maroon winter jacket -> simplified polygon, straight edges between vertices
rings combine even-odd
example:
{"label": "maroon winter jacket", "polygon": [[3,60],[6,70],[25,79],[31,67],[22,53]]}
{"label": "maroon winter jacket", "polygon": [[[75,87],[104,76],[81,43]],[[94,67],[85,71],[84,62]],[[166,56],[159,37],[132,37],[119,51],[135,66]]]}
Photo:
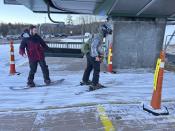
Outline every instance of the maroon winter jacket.
{"label": "maroon winter jacket", "polygon": [[37,35],[31,36],[28,38],[24,38],[21,43],[20,45],[19,52],[21,55],[25,54],[25,49],[27,50],[27,54],[30,62],[41,61],[39,60],[44,60],[44,49],[48,49],[49,48],[40,36],[36,34]]}

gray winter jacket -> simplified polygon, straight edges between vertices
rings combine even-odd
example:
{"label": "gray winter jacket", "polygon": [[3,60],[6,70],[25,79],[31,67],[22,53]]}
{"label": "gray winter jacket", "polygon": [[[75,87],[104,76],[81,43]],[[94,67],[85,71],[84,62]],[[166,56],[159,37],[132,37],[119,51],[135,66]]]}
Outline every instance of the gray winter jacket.
{"label": "gray winter jacket", "polygon": [[96,57],[103,54],[103,36],[99,33],[97,34],[95,34],[92,41],[91,46],[91,53],[90,53],[92,57]]}

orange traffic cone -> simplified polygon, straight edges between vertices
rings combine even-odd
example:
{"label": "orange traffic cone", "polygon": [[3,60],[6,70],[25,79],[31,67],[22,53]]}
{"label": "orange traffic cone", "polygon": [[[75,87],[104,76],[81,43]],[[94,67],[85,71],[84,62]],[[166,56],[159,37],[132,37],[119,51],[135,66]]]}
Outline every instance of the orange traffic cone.
{"label": "orange traffic cone", "polygon": [[108,60],[108,72],[112,72],[112,45],[111,43],[109,47]]}
{"label": "orange traffic cone", "polygon": [[15,62],[14,51],[13,40],[10,40],[10,75],[14,75],[16,72],[15,66]]}
{"label": "orange traffic cone", "polygon": [[163,79],[164,71],[165,56],[165,52],[163,51],[160,52],[160,57],[157,61],[157,64],[154,76],[154,89],[151,102],[151,107],[149,109],[143,106],[143,109],[155,115],[168,115],[169,113],[167,107],[166,109],[166,106],[164,110],[161,110],[161,104],[162,88]]}
{"label": "orange traffic cone", "polygon": [[156,85],[154,89],[152,98],[151,102],[151,106],[155,109],[160,109],[161,107],[161,103],[162,89],[163,78],[164,72],[165,55],[166,54],[162,51],[161,50],[160,57],[161,63],[160,63],[158,75]]}
{"label": "orange traffic cone", "polygon": [[108,72],[112,72],[112,44],[110,44],[108,58]]}
{"label": "orange traffic cone", "polygon": [[108,60],[108,69],[107,67],[108,72],[112,73],[116,73],[117,72],[113,71],[112,58],[112,54],[113,56],[112,51],[112,45],[111,43],[109,47]]}

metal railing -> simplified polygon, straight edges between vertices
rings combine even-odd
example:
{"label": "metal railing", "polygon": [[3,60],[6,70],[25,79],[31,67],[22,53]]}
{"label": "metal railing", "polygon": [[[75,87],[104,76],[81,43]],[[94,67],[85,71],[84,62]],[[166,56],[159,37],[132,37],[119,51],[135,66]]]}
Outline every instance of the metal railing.
{"label": "metal railing", "polygon": [[[174,35],[166,35],[166,37],[164,47],[165,52],[167,48],[170,44],[172,40],[175,35],[175,31],[173,34]],[[169,39],[167,38],[170,37]]]}
{"label": "metal railing", "polygon": [[50,50],[45,51],[45,55],[48,57],[70,57],[79,58],[83,58],[83,55],[85,54],[82,54],[81,49],[81,47],[83,43],[81,42],[61,42],[49,41],[45,41],[46,43],[50,48]]}
{"label": "metal railing", "polygon": [[83,42],[56,42],[46,41],[47,45],[51,48],[60,48],[73,49],[81,49],[82,43]]}

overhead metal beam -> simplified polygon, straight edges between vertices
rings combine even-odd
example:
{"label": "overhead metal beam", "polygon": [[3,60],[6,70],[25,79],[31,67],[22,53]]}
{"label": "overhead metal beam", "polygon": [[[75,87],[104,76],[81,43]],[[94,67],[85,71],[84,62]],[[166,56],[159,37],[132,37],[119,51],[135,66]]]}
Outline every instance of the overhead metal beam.
{"label": "overhead metal beam", "polygon": [[150,7],[156,0],[152,0],[142,8],[136,15],[137,16],[141,15],[144,11]]}
{"label": "overhead metal beam", "polygon": [[175,18],[167,21],[167,25],[175,25]]}
{"label": "overhead metal beam", "polygon": [[[98,15],[109,16],[107,15],[113,16],[113,15],[117,17],[143,17],[158,18],[160,17],[164,18],[173,19],[175,18],[175,12],[173,7],[174,1],[175,0],[167,0],[167,1],[166,5],[164,0],[125,0],[125,2],[122,1],[124,0],[3,0],[5,4],[10,4],[15,5],[17,4],[26,6],[28,8],[34,12],[43,13],[48,13],[47,6],[47,2],[49,2],[50,8],[50,13],[67,14],[89,14]],[[82,4],[83,2],[87,2],[91,4],[92,5],[88,8],[87,9],[88,4]],[[164,10],[163,4],[164,6],[165,3],[166,9],[165,12],[161,10]],[[58,6],[52,2],[55,1],[58,5]],[[132,2],[132,5],[128,4],[128,3]],[[137,7],[137,3],[139,3],[139,7]],[[77,9],[79,5],[81,8]],[[58,4],[62,2],[62,5]],[[170,8],[167,7],[171,6],[170,7]]]}
{"label": "overhead metal beam", "polygon": [[108,13],[110,14],[117,4],[119,0],[116,0],[112,7],[109,11]]}
{"label": "overhead metal beam", "polygon": [[4,0],[4,4],[9,4],[18,5],[22,5],[20,3],[15,0],[11,1],[13,0]]}
{"label": "overhead metal beam", "polygon": [[105,16],[103,15],[108,15],[111,8],[114,4],[116,0],[104,0],[104,2],[97,7],[96,8],[94,12],[93,13],[93,14],[98,15]]}
{"label": "overhead metal beam", "polygon": [[[64,12],[66,14],[79,14],[77,13],[68,11],[61,8],[56,7],[53,3],[52,0],[44,0],[47,5],[49,4],[49,8],[51,8],[51,7]],[[50,12],[51,14],[51,11]]]}
{"label": "overhead metal beam", "polygon": [[175,12],[170,16],[171,17],[175,17]]}

